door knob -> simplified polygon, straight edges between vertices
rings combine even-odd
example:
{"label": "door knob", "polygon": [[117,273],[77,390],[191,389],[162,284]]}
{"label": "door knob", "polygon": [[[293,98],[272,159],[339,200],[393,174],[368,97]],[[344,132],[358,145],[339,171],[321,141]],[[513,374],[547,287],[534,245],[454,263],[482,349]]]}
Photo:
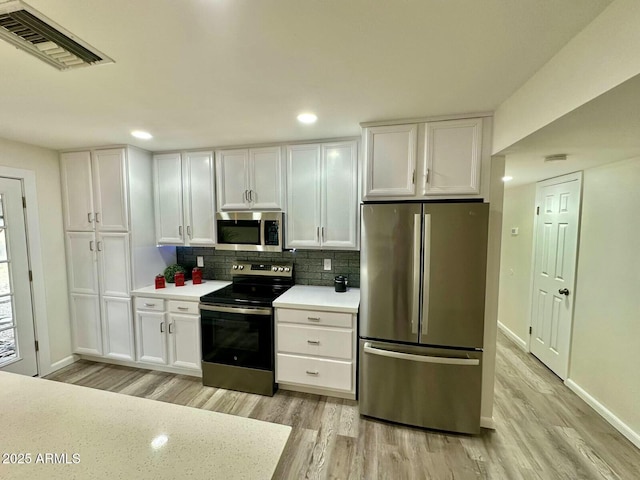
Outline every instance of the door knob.
{"label": "door knob", "polygon": [[559,289],[558,293],[566,296],[568,296],[570,292],[568,292],[570,291],[566,288],[562,289]]}

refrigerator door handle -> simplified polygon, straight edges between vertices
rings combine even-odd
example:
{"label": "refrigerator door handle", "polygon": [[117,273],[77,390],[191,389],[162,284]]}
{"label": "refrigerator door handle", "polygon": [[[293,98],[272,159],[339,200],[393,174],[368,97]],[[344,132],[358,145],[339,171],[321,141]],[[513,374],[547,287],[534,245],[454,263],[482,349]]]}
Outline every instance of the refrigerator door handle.
{"label": "refrigerator door handle", "polygon": [[369,342],[365,342],[363,347],[365,353],[405,360],[427,363],[452,365],[467,366],[476,366],[480,364],[480,359],[447,357],[429,356],[417,355],[399,352],[376,348]]}
{"label": "refrigerator door handle", "polygon": [[429,322],[429,302],[430,280],[431,230],[431,214],[425,214],[423,226],[424,234],[424,245],[423,250],[424,254],[422,270],[423,268],[423,305],[421,322],[420,327],[420,336],[423,337],[427,335]]}
{"label": "refrigerator door handle", "polygon": [[413,285],[412,300],[411,323],[411,330],[412,334],[419,334],[419,321],[420,283],[420,265],[421,243],[421,230],[420,226],[421,218],[421,214],[414,214],[414,225],[413,232],[414,236],[413,241]]}

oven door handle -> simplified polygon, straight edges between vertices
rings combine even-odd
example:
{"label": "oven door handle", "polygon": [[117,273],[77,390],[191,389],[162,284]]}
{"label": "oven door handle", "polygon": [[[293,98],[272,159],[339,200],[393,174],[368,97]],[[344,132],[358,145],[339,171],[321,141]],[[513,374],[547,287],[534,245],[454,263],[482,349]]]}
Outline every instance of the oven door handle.
{"label": "oven door handle", "polygon": [[209,311],[219,312],[240,314],[257,315],[272,315],[272,309],[270,308],[238,307],[234,307],[218,305],[211,305],[199,303],[200,310]]}

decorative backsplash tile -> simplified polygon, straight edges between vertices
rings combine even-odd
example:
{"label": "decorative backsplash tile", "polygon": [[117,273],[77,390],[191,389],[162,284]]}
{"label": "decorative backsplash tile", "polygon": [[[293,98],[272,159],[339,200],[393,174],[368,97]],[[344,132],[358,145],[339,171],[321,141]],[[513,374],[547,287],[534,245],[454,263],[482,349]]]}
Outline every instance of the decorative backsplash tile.
{"label": "decorative backsplash tile", "polygon": [[[359,287],[360,277],[360,253],[356,251],[298,250],[278,253],[266,252],[241,252],[217,250],[211,248],[195,247],[177,247],[177,262],[190,270],[196,265],[196,256],[204,256],[203,278],[219,280],[231,280],[232,276],[230,272],[233,263],[237,261],[245,261],[258,263],[263,262],[277,263],[278,261],[294,263],[295,283],[305,285],[333,286],[333,280],[336,275],[343,275],[347,277],[351,287]],[[324,270],[324,259],[331,259],[332,267],[330,271]]]}

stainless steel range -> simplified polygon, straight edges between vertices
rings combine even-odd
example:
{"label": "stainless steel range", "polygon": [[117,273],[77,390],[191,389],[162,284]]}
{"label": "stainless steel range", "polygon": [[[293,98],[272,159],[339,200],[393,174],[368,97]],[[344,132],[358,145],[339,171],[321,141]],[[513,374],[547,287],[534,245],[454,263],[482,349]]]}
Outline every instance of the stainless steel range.
{"label": "stainless steel range", "polygon": [[203,385],[266,395],[273,395],[277,389],[274,371],[274,318],[272,302],[292,286],[294,281],[293,263],[280,263],[276,264],[238,262],[232,265],[233,284],[200,298]]}

